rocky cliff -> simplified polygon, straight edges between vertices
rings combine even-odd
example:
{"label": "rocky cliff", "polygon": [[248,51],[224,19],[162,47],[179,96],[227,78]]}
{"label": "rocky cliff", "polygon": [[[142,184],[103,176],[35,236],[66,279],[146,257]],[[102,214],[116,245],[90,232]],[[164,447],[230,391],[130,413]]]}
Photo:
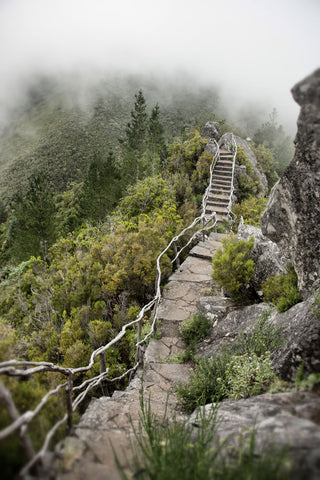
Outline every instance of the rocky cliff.
{"label": "rocky cliff", "polygon": [[297,273],[300,291],[306,297],[320,280],[320,245],[319,236],[320,214],[320,68],[312,74],[293,87],[292,92],[294,98],[301,107],[298,123],[298,129],[295,141],[295,155],[280,181],[274,186],[266,209],[261,218],[262,233],[274,241],[291,261]]}

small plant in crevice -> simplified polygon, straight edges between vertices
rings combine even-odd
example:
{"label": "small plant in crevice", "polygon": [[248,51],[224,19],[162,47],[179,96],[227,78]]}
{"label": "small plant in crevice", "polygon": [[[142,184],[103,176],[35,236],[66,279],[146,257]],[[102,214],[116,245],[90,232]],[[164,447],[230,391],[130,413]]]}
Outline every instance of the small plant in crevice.
{"label": "small plant in crevice", "polygon": [[311,391],[320,389],[320,373],[315,373],[315,372],[308,375],[305,374],[305,363],[303,360],[299,367],[295,377],[294,379],[295,387],[298,390],[307,390]]}
{"label": "small plant in crevice", "polygon": [[314,297],[314,301],[312,305],[312,312],[316,317],[319,321],[320,319],[320,293],[315,293],[315,292],[313,293]]}
{"label": "small plant in crevice", "polygon": [[230,348],[231,353],[238,355],[254,353],[258,356],[264,355],[267,351],[272,352],[280,348],[284,342],[283,334],[284,328],[282,327],[277,327],[269,322],[271,311],[267,308],[254,325],[246,332],[240,332],[238,336]]}
{"label": "small plant in crevice", "polygon": [[[268,320],[270,312],[266,311],[248,332],[241,332],[231,346],[224,346],[219,353],[210,358],[195,359],[196,365],[187,385],[178,384],[176,388],[179,403],[185,411],[192,412],[196,407],[212,402],[217,402],[227,399],[233,399],[244,398],[262,393],[268,390],[277,379],[272,367],[270,353],[281,347],[283,340],[281,336],[283,330],[272,325]],[[278,385],[277,389],[283,387]]]}
{"label": "small plant in crevice", "polygon": [[187,345],[194,345],[202,339],[206,337],[210,330],[211,326],[211,322],[204,316],[199,313],[195,313],[188,319],[183,322],[180,329],[180,333],[182,338]]}
{"label": "small plant in crevice", "polygon": [[134,429],[134,434],[129,452],[132,459],[128,461],[129,468],[124,468],[115,454],[116,461],[122,480],[128,480],[134,478],[141,480],[227,480],[235,479],[240,480],[256,479],[263,480],[290,480],[297,478],[287,454],[287,448],[274,449],[266,448],[262,455],[257,452],[255,430],[247,430],[247,434],[239,436],[235,445],[231,444],[230,439],[219,440],[218,429],[220,421],[217,409],[211,409],[209,413],[200,408],[194,422],[179,421],[175,418],[169,422],[167,417],[159,418],[151,411],[150,402],[146,405],[142,405],[142,411],[139,426]]}
{"label": "small plant in crevice", "polygon": [[294,305],[300,302],[302,299],[298,289],[298,282],[297,275],[292,264],[288,263],[286,266],[287,273],[282,273],[279,275],[272,274],[266,281],[262,283],[262,289],[264,296],[264,301],[273,303],[279,312],[285,312]]}

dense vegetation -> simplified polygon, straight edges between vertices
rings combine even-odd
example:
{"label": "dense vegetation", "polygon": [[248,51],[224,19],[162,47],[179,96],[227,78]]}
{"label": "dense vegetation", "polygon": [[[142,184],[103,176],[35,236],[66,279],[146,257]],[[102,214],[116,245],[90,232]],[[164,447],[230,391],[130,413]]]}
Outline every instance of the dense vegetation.
{"label": "dense vegetation", "polygon": [[[123,325],[135,316],[140,307],[154,296],[155,259],[173,236],[192,221],[197,213],[201,196],[207,185],[211,155],[204,151],[206,141],[192,125],[200,127],[208,120],[215,118],[217,96],[205,90],[195,93],[176,90],[171,102],[159,103],[151,86],[148,93],[153,103],[150,108],[136,81],[118,82],[116,91],[105,84],[84,109],[75,102],[66,107],[65,93],[58,92],[55,84],[44,78],[40,84],[29,92],[27,104],[1,140],[0,223],[0,330],[1,334],[0,361],[13,358],[52,362],[72,368],[87,364],[92,350],[112,339]],[[43,375],[22,382],[6,381],[20,410],[24,411],[36,404],[46,391],[61,381],[58,375]],[[132,366],[135,351],[136,329],[132,327],[118,345],[107,351],[106,361],[110,377],[116,376]],[[248,174],[241,184],[242,197],[238,209],[256,220],[264,204],[259,187],[244,156],[239,152]],[[48,427],[65,409],[63,396],[51,400],[31,428],[31,435],[37,447]],[[10,464],[17,466],[24,460],[13,438],[9,446],[12,458],[7,455],[7,450],[0,449],[1,458],[8,466],[8,478],[12,474]],[[256,147],[266,171],[274,172],[275,164],[269,147],[262,142]],[[162,260],[164,279],[172,272],[173,251],[169,250]],[[0,428],[8,423],[7,414],[1,411]],[[200,319],[197,327],[205,332],[207,327]],[[99,370],[98,361],[89,375],[94,376]],[[242,292],[247,279],[243,279],[238,294]],[[146,314],[144,321],[145,327],[150,319]],[[195,347],[192,339],[189,352]],[[253,270],[248,262],[248,274]],[[221,121],[222,130],[227,124]],[[270,172],[270,182],[275,181]]]}

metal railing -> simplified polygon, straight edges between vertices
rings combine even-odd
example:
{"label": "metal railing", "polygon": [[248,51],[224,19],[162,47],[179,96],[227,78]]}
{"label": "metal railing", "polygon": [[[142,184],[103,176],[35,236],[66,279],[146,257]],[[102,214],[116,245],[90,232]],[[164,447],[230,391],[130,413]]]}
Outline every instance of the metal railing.
{"label": "metal railing", "polygon": [[[132,376],[143,363],[143,346],[151,335],[155,333],[159,307],[161,299],[161,285],[162,275],[160,263],[161,259],[170,248],[174,247],[175,255],[171,263],[176,261],[184,250],[198,237],[204,238],[205,233],[215,228],[217,222],[215,212],[206,216],[206,204],[212,184],[212,177],[214,165],[219,153],[219,147],[215,141],[217,149],[210,167],[210,181],[202,200],[202,212],[189,226],[185,228],[169,242],[166,248],[161,252],[156,261],[156,272],[155,295],[151,301],[142,307],[135,320],[125,324],[115,337],[111,341],[92,352],[88,365],[77,368],[66,368],[50,362],[37,362],[18,360],[12,360],[0,363],[0,375],[5,375],[27,379],[38,373],[53,372],[62,374],[66,377],[66,381],[60,384],[46,394],[35,408],[20,415],[11,394],[0,379],[0,400],[4,405],[12,423],[0,431],[0,440],[4,439],[15,432],[19,434],[20,440],[28,461],[19,474],[21,478],[26,478],[31,469],[37,466],[38,462],[42,460],[49,447],[51,440],[61,425],[67,422],[70,431],[73,424],[73,414],[77,408],[86,397],[90,391],[105,381],[112,383],[122,380],[127,376]],[[97,358],[103,359],[107,350],[121,339],[129,328],[138,323],[138,333],[136,347],[136,356],[134,366],[116,378],[108,379],[108,369],[101,369],[102,362],[100,360],[100,374],[84,381],[79,385],[73,385],[77,375],[87,372],[92,368]],[[66,413],[49,431],[40,450],[35,453],[27,431],[30,423],[38,414],[52,396],[56,395],[65,388],[66,398]],[[142,340],[141,335],[142,319],[147,312],[153,309],[152,316],[152,321],[149,333]],[[178,240],[188,232],[193,230],[197,225],[201,225],[190,237],[186,244],[178,250],[176,245]]]}

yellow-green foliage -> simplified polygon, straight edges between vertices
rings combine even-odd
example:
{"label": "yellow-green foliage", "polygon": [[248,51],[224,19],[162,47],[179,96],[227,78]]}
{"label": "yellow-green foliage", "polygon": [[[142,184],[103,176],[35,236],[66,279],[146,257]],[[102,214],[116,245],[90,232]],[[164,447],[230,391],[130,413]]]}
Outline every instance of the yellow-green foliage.
{"label": "yellow-green foliage", "polygon": [[274,304],[280,312],[284,312],[294,305],[302,300],[297,285],[297,276],[292,264],[288,263],[286,266],[287,274],[282,274],[278,275],[272,274],[266,281],[262,283],[262,290],[264,294],[264,299],[266,302],[270,302]]}
{"label": "yellow-green foliage", "polygon": [[250,161],[249,161],[243,148],[239,147],[237,150],[236,161],[237,165],[242,165],[246,167],[246,173],[240,175],[238,187],[237,196],[240,202],[252,196],[260,196],[263,190],[263,187]]}
{"label": "yellow-green foliage", "polygon": [[190,135],[186,142],[175,142],[169,146],[168,151],[168,170],[172,173],[179,171],[186,173],[191,176],[194,168],[197,163],[200,156],[203,151],[206,144],[207,140],[203,139],[200,134],[198,130],[194,130]]}
{"label": "yellow-green foliage", "polygon": [[234,214],[235,214],[237,219],[235,227],[236,229],[238,225],[242,215],[244,223],[255,226],[260,226],[260,217],[264,210],[266,206],[267,200],[266,198],[258,198],[251,196],[240,203],[233,206],[233,210]]}
{"label": "yellow-green foliage", "polygon": [[223,246],[219,248],[213,258],[213,271],[212,276],[215,281],[221,286],[237,301],[243,303],[247,303],[248,299],[248,293],[247,286],[254,272],[255,264],[253,260],[249,258],[252,249],[254,245],[254,237],[251,237],[249,241],[239,240],[233,235],[222,240]]}

